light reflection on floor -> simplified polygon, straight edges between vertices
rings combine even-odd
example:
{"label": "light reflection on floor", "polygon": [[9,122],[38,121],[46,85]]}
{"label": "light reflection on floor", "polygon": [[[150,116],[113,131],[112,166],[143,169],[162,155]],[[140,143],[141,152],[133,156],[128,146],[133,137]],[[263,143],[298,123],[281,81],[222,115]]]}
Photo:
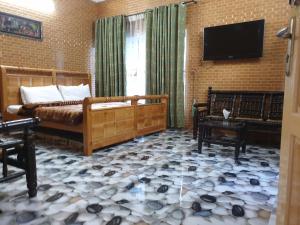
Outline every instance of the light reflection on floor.
{"label": "light reflection on floor", "polygon": [[90,157],[84,157],[77,153],[57,147],[39,145],[37,153],[39,192],[36,198],[29,200],[26,193],[25,177],[10,183],[0,184],[0,225],[27,224],[82,224],[91,225],[96,224],[168,224],[175,225],[186,224],[190,225],[197,224],[201,225],[210,224],[249,224],[254,225],[267,224],[276,201],[279,165],[279,149],[268,149],[256,146],[248,146],[247,154],[241,154],[242,165],[236,166],[233,159],[233,149],[212,144],[211,148],[204,147],[201,156],[196,152],[197,144],[188,132],[169,130],[158,135],[153,135],[117,146],[96,152]]}

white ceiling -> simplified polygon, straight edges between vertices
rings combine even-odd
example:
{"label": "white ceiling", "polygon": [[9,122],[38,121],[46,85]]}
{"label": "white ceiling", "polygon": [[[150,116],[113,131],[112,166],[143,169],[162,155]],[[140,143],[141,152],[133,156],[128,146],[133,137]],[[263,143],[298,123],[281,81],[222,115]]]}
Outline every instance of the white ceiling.
{"label": "white ceiling", "polygon": [[104,2],[106,0],[90,0],[96,3]]}

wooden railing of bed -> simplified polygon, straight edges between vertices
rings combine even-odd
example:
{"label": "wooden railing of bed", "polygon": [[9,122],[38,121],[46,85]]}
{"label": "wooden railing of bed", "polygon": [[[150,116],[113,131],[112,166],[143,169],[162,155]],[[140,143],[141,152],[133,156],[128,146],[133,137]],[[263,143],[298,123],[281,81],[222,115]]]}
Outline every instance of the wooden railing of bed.
{"label": "wooden railing of bed", "polygon": [[[164,95],[154,95],[152,96],[108,97],[86,98],[83,103],[83,123],[79,125],[73,126],[46,121],[41,122],[41,126],[57,129],[82,133],[83,137],[84,150],[84,154],[88,155],[92,154],[93,150],[132,139],[136,137],[164,130],[167,128],[167,108],[168,96]],[[78,85],[82,83],[91,85],[91,76],[87,73],[41,69],[26,68],[22,67],[0,66],[1,70],[0,74],[1,96],[1,112],[5,121],[18,118],[17,116],[6,113],[8,105],[18,105],[22,104],[20,93],[20,86],[28,86],[65,85]],[[130,105],[111,108],[99,109],[92,109],[92,104],[108,102],[124,102],[131,101]],[[138,100],[155,100],[154,103],[138,104]]]}
{"label": "wooden railing of bed", "polygon": [[[111,97],[87,98],[84,100],[83,107],[84,117],[83,130],[85,143],[84,144],[87,156],[95,149],[138,137],[167,129],[167,104],[168,96],[143,96],[121,97]],[[92,104],[108,102],[120,102],[123,101],[131,101],[131,106],[126,106],[96,110],[91,109]],[[138,104],[138,101],[143,99],[154,100],[160,100],[160,103],[146,104]]]}

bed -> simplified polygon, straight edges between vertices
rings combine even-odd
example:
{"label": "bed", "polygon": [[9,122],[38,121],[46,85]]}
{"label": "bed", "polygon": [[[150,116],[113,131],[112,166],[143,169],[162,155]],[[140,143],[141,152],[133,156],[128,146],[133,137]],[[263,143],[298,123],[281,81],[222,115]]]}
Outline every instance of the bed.
{"label": "bed", "polygon": [[[42,120],[41,125],[43,127],[79,133],[83,136],[84,155],[91,155],[94,150],[129,140],[137,137],[165,130],[167,125],[167,106],[168,96],[162,95],[154,95],[152,96],[90,97],[84,99],[82,106],[83,118],[80,124],[73,125],[50,121]],[[91,86],[91,74],[85,73],[46,69],[26,68],[22,67],[0,66],[1,106],[1,111],[4,122],[20,118],[16,113],[22,104],[20,93],[20,86],[36,86],[59,85],[74,85],[87,84]],[[115,103],[120,102],[126,103],[119,106],[109,107],[109,104]],[[96,107],[100,103],[106,103],[108,106],[104,107]],[[147,100],[145,104],[139,104],[139,100]]]}

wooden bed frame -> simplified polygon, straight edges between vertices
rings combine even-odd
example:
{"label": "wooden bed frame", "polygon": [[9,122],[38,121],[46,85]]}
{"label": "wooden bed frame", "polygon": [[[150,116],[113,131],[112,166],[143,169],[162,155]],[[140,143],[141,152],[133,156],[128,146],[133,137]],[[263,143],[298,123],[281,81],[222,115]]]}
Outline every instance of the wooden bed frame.
{"label": "wooden bed frame", "polygon": [[[132,139],[136,137],[160,131],[165,130],[167,126],[167,106],[168,96],[162,95],[163,96],[156,95],[152,96],[113,97],[106,97],[86,98],[83,103],[83,123],[75,126],[66,125],[54,122],[42,121],[41,126],[51,128],[79,133],[83,134],[84,155],[91,155],[93,150]],[[10,114],[6,111],[9,105],[18,105],[22,104],[20,93],[20,86],[72,85],[89,84],[91,88],[91,76],[87,73],[83,73],[46,69],[41,69],[18,67],[4,66],[0,66],[0,75],[1,97],[0,99],[2,116],[4,121],[14,120],[20,118],[19,116]],[[92,104],[96,103],[113,102],[123,102],[130,101],[131,105],[112,108],[98,109],[96,110],[92,109]],[[154,100],[160,103],[138,104],[140,99]]]}

